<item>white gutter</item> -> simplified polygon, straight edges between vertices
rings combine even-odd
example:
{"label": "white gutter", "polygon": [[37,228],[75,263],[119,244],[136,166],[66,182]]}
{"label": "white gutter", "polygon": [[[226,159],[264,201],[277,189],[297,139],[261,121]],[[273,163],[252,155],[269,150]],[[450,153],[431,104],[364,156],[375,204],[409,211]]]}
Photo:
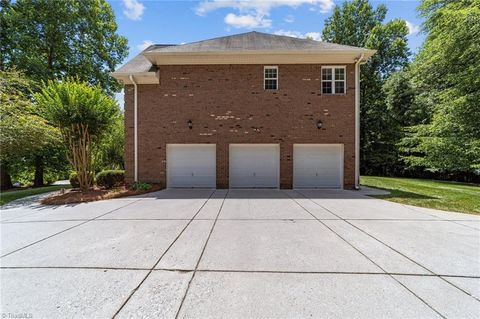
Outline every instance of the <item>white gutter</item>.
{"label": "white gutter", "polygon": [[355,64],[355,189],[360,189],[360,65],[366,63],[366,61],[363,61],[364,57],[364,53],[362,53]]}
{"label": "white gutter", "polygon": [[132,83],[133,83],[134,87],[134,182],[138,182],[138,91],[137,84],[134,79],[133,75],[130,75],[129,78]]}

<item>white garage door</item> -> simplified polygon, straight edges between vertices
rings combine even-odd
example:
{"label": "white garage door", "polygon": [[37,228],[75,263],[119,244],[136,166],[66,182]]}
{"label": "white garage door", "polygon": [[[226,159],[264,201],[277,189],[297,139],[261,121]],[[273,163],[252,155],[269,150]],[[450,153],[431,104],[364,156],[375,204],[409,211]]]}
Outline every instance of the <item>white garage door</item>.
{"label": "white garage door", "polygon": [[231,144],[229,149],[230,153],[230,170],[229,179],[231,188],[277,188],[279,185],[279,146],[276,144]]}
{"label": "white garage door", "polygon": [[342,188],[343,184],[343,144],[294,144],[294,169],[293,184],[294,188]]}
{"label": "white garage door", "polygon": [[216,149],[215,145],[207,144],[167,144],[167,187],[195,187],[216,188]]}

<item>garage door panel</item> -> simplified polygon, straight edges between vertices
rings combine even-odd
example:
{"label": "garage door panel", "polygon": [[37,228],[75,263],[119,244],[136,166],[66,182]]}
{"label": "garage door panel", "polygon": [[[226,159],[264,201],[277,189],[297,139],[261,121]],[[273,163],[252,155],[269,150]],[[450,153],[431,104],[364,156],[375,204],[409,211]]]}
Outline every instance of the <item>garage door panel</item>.
{"label": "garage door panel", "polygon": [[274,188],[278,187],[279,153],[279,148],[277,144],[257,144],[253,145],[243,144],[234,144],[230,146],[230,187],[247,188]]}
{"label": "garage door panel", "polygon": [[207,144],[169,144],[167,147],[167,187],[199,187],[214,188],[216,185],[216,158],[215,145]]}
{"label": "garage door panel", "polygon": [[294,180],[293,185],[297,188],[341,188],[343,184],[343,145],[339,144],[330,145],[320,144],[296,144],[294,147]]}

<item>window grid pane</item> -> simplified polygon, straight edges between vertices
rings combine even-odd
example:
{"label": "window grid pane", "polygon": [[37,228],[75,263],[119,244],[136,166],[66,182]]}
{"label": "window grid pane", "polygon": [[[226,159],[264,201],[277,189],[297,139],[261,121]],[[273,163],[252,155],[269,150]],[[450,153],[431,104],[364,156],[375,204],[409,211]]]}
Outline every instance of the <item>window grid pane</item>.
{"label": "window grid pane", "polygon": [[345,92],[344,82],[342,81],[335,81],[335,93],[338,94],[344,94]]}
{"label": "window grid pane", "polygon": [[326,68],[324,69],[322,69],[322,81],[328,81],[332,80],[332,69],[328,68],[328,69]]}
{"label": "window grid pane", "polygon": [[277,69],[273,69],[271,68],[269,69],[265,69],[265,79],[276,79],[277,77]]}
{"label": "window grid pane", "polygon": [[265,89],[272,90],[276,90],[277,88],[277,80],[275,79],[265,79]]}
{"label": "window grid pane", "polygon": [[269,67],[271,68],[264,68],[264,89],[267,90],[277,90],[278,76],[278,69],[274,67]]}
{"label": "window grid pane", "polygon": [[335,71],[335,80],[342,80],[343,82],[345,75],[345,70],[342,68],[336,68]]}
{"label": "window grid pane", "polygon": [[328,81],[329,82],[322,82],[322,93],[327,94],[331,94],[332,92],[332,82]]}

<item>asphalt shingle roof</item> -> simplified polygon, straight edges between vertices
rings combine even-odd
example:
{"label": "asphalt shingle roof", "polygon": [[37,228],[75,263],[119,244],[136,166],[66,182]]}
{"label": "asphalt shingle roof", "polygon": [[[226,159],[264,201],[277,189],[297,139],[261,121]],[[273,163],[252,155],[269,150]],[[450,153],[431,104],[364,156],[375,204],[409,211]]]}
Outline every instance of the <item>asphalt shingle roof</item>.
{"label": "asphalt shingle roof", "polygon": [[127,74],[136,73],[155,72],[158,68],[146,58],[146,55],[159,54],[192,53],[218,52],[267,51],[325,52],[332,51],[339,52],[343,51],[363,53],[371,50],[362,48],[319,41],[265,33],[253,31],[251,32],[221,37],[195,42],[180,45],[168,44],[156,44],[150,46],[118,69],[114,73],[118,74],[122,73]]}
{"label": "asphalt shingle roof", "polygon": [[151,72],[155,72],[157,68],[142,54],[150,50],[154,50],[163,48],[171,46],[176,46],[172,44],[156,44],[148,47],[132,59],[115,71],[115,73],[136,73]]}
{"label": "asphalt shingle roof", "polygon": [[251,32],[227,36],[174,46],[152,48],[147,49],[146,52],[165,53],[182,53],[226,51],[253,51],[272,50],[298,51],[304,50],[308,51],[343,50],[353,51],[351,50],[365,51],[366,49],[356,47],[306,39],[297,38],[286,36],[263,33],[255,31]]}

